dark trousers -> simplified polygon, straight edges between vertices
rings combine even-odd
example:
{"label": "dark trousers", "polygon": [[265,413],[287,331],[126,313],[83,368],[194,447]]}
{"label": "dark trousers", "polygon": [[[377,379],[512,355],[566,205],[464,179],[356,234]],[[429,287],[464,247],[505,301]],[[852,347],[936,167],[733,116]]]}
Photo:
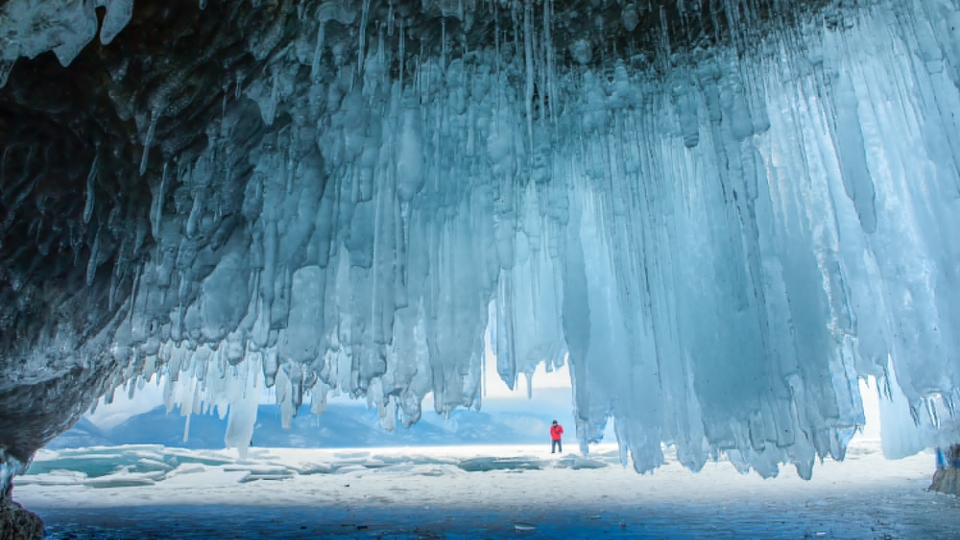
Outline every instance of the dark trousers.
{"label": "dark trousers", "polygon": [[562,454],[562,444],[561,440],[553,440],[552,443],[552,449],[551,453],[554,453],[558,451]]}

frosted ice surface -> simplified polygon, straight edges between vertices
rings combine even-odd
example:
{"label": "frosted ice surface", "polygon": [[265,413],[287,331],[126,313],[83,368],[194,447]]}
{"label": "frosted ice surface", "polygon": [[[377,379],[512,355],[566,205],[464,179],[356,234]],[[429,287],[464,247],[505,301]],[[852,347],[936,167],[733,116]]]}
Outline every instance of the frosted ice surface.
{"label": "frosted ice surface", "polygon": [[[624,461],[643,473],[663,464],[662,441],[676,446],[679,461],[695,471],[724,451],[740,466],[773,476],[787,462],[808,478],[817,457],[842,457],[853,430],[864,422],[857,378],[870,375],[894,382],[888,394],[901,412],[885,414],[884,437],[893,456],[957,438],[952,412],[960,384],[960,247],[953,238],[960,227],[960,91],[960,10],[951,2],[888,0],[833,25],[816,18],[726,47],[676,53],[664,72],[625,60],[603,67],[588,39],[564,39],[563,49],[553,50],[550,3],[516,3],[517,38],[466,52],[444,41],[437,55],[413,56],[401,18],[383,20],[384,31],[368,31],[368,3],[326,3],[304,29],[302,52],[271,56],[281,32],[271,27],[249,52],[269,64],[257,80],[242,82],[236,89],[257,103],[268,134],[249,156],[254,172],[240,189],[224,173],[237,151],[214,137],[195,163],[166,164],[150,215],[155,254],[143,266],[114,345],[132,377],[164,370],[191,391],[169,393],[173,401],[230,407],[227,445],[246,448],[261,384],[275,388],[287,422],[307,393],[320,413],[329,392],[368,397],[388,428],[420,419],[423,397],[432,392],[436,412],[479,405],[485,335],[497,356],[497,372],[509,385],[544,361],[552,368],[570,362],[578,437],[585,448],[613,418]],[[4,48],[0,63],[55,47],[66,62],[90,39],[87,12],[73,3],[59,15],[64,34],[23,33],[29,22],[55,16],[34,2],[11,0],[0,11],[0,27],[19,49]],[[129,1],[111,0],[100,36],[107,43],[129,17]],[[333,23],[360,26],[359,43],[336,42],[323,28]],[[239,122],[235,107],[209,128],[212,135]],[[148,148],[162,102],[142,118]],[[625,29],[637,27],[637,8],[627,7],[618,19]],[[293,78],[300,68],[311,74],[307,89]],[[466,24],[480,5],[457,15]]]}
{"label": "frosted ice surface", "polygon": [[98,0],[106,6],[106,11],[100,29],[100,39],[103,44],[109,44],[131,19],[134,6],[134,0]]}
{"label": "frosted ice surface", "polygon": [[53,50],[63,65],[69,65],[76,56],[96,35],[98,23],[95,11],[95,3],[88,1],[80,2],[64,0],[45,1],[35,0],[10,0],[0,7],[0,58],[5,62],[13,62],[21,56],[32,58],[43,52]]}

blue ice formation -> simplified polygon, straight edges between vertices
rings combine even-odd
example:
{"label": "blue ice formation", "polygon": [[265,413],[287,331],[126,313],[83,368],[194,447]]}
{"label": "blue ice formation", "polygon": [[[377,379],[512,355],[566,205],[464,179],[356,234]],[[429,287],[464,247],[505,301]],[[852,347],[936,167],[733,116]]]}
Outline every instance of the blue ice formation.
{"label": "blue ice formation", "polygon": [[[480,406],[485,343],[490,342],[499,375],[511,385],[539,364],[571,366],[577,436],[585,449],[612,417],[625,462],[644,473],[663,463],[663,444],[675,445],[680,461],[694,471],[722,452],[742,468],[773,476],[787,462],[807,479],[818,456],[842,459],[847,441],[864,421],[858,380],[875,376],[886,399],[883,436],[891,456],[960,438],[953,412],[960,385],[960,8],[955,0],[840,2],[794,16],[792,3],[712,0],[706,10],[680,11],[679,23],[639,27],[636,20],[658,2],[595,2],[578,13],[584,24],[617,13],[623,32],[652,34],[655,51],[599,51],[588,38],[569,39],[570,19],[558,19],[556,0],[423,2],[422,9],[442,10],[442,42],[426,50],[398,10],[374,21],[370,1],[313,3],[290,43],[257,41],[248,52],[267,66],[254,79],[238,80],[224,98],[224,112],[207,127],[208,145],[191,160],[148,162],[157,119],[177,113],[173,103],[158,98],[136,116],[145,149],[139,172],[156,168],[148,220],[138,232],[151,245],[142,261],[129,261],[137,281],[114,322],[85,346],[108,352],[119,365],[110,385],[133,390],[156,373],[169,375],[168,405],[199,413],[215,406],[230,417],[225,443],[243,449],[251,436],[262,386],[274,387],[287,424],[304,400],[319,414],[330,394],[365,396],[388,429],[419,420],[426,395],[437,412]],[[0,32],[21,44],[19,53],[5,47],[0,67],[52,48],[66,65],[97,33],[96,23],[62,9],[76,31],[34,33],[24,22],[40,17],[26,0],[0,4]],[[18,366],[24,380],[94,360],[95,354],[55,334]],[[130,1],[82,2],[106,6],[99,38],[107,44],[129,18]],[[231,132],[254,120],[267,132],[252,149],[231,147]],[[485,42],[456,38],[493,11],[505,16]],[[95,243],[87,265],[91,277],[102,263]],[[53,368],[43,350],[69,350]],[[677,48],[671,31],[695,36]],[[252,172],[239,177],[236,163],[247,163]]]}

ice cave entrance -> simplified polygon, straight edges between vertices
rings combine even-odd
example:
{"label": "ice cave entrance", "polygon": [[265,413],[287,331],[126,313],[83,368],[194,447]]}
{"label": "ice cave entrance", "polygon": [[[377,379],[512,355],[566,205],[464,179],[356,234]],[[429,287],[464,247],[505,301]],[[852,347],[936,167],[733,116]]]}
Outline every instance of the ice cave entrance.
{"label": "ice cave entrance", "polygon": [[[738,469],[775,479],[785,467],[810,480],[824,461],[841,460],[866,419],[861,381],[875,379],[884,456],[906,457],[931,448],[944,448],[936,486],[955,491],[960,385],[960,85],[960,3],[956,0],[591,0],[208,0],[172,3],[161,0],[0,0],[0,510],[10,505],[12,482],[46,445],[80,427],[83,413],[102,396],[133,391],[165,375],[163,403],[194,425],[216,418],[226,446],[247,452],[268,414],[291,432],[308,417],[314,434],[336,419],[336,395],[360,397],[390,434],[432,429],[437,439],[470,424],[456,416],[496,401],[484,394],[488,368],[509,382],[540,364],[570,370],[569,435],[585,449],[613,424],[619,461],[644,474],[673,463],[697,472],[726,458]],[[338,421],[358,429],[364,420],[345,411]],[[260,415],[264,387],[278,404]],[[435,415],[458,426],[428,424]],[[148,421],[158,432],[167,415]]]}

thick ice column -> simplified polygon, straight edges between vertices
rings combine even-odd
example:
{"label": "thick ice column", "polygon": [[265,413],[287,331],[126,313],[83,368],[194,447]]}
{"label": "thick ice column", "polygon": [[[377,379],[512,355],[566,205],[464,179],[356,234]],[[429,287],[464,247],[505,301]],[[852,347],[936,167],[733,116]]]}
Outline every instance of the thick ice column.
{"label": "thick ice column", "polygon": [[[603,428],[603,418],[597,419],[596,414],[611,415],[615,418],[617,438],[623,450],[629,449],[636,472],[647,472],[663,463],[661,447],[661,430],[662,396],[658,381],[656,344],[643,315],[639,317],[625,316],[625,298],[619,294],[619,280],[611,259],[614,252],[607,243],[593,241],[584,250],[591,321],[591,342],[584,363],[586,369],[577,371],[578,375],[585,373],[586,377],[578,378],[578,385],[586,385],[590,393],[590,416],[585,417],[578,412],[578,426],[583,422],[587,436],[581,441],[582,446]],[[585,238],[603,237],[598,229],[600,218],[596,207],[588,201],[584,208],[580,233]],[[584,403],[585,399],[579,397],[578,406]]]}
{"label": "thick ice column", "polygon": [[[955,86],[945,92],[948,75],[943,69],[941,50],[930,40],[930,24],[941,25],[921,15],[914,26],[906,26],[903,40],[895,38],[896,23],[886,17],[878,17],[845,35],[845,45],[855,44],[849,57],[838,53],[833,61],[838,71],[850,74],[870,175],[876,190],[877,230],[869,239],[868,249],[875,264],[890,329],[893,365],[903,391],[914,409],[920,409],[920,396],[945,391],[954,384],[943,377],[957,369],[943,352],[955,348],[956,330],[950,322],[954,295],[952,264],[944,262],[957,256],[952,242],[946,240],[946,232],[956,226],[955,200],[954,121],[942,112],[960,107]],[[909,80],[912,84],[901,100],[883,99]],[[901,138],[887,135],[906,126],[918,126]],[[912,8],[931,7],[927,2],[914,2]],[[937,17],[948,18],[951,13],[941,12]],[[862,61],[867,54],[878,61]],[[850,107],[849,100],[836,105]]]}
{"label": "thick ice column", "polygon": [[218,342],[225,339],[227,335],[238,327],[247,313],[250,302],[250,283],[251,277],[249,261],[246,253],[247,249],[241,235],[235,235],[226,248],[227,252],[213,271],[203,282],[199,302],[199,317],[201,321],[203,338],[212,342]]}
{"label": "thick ice column", "polygon": [[877,227],[876,202],[876,195],[869,171],[864,148],[864,140],[861,129],[861,123],[858,111],[858,103],[852,81],[848,74],[839,74],[836,90],[836,133],[835,138],[838,148],[842,176],[847,195],[853,202],[859,216],[861,225],[866,233],[875,232]]}
{"label": "thick ice column", "polygon": [[321,349],[327,329],[324,324],[323,307],[325,299],[327,274],[319,266],[306,266],[297,270],[292,276],[291,297],[291,307],[287,326],[280,331],[278,341],[278,353],[281,358],[299,365],[311,363],[320,357],[324,351]]}
{"label": "thick ice column", "polygon": [[411,300],[406,307],[398,310],[394,326],[394,335],[388,351],[388,369],[384,376],[384,393],[399,393],[400,419],[406,425],[418,421],[422,412],[422,398],[434,389],[434,376],[431,366],[431,353],[428,345],[426,315],[429,303],[428,292],[431,285],[430,252],[434,244],[430,240],[431,235],[426,229],[428,217],[417,213],[408,224],[408,237],[407,284],[408,296]]}
{"label": "thick ice column", "polygon": [[[434,382],[435,407],[438,412],[445,413],[460,405],[473,405],[480,395],[480,359],[483,352],[482,336],[486,325],[487,306],[486,301],[492,288],[488,275],[474,262],[470,239],[474,233],[470,221],[459,219],[444,227],[439,233],[440,245],[434,248],[435,266],[441,271],[429,286],[426,330]],[[461,211],[463,216],[470,215],[470,209],[465,204]]]}
{"label": "thick ice column", "polygon": [[[511,298],[498,298],[498,308],[501,303],[513,308],[512,321],[517,331],[513,336],[515,369],[517,373],[532,374],[540,363],[544,362],[549,370],[563,365],[565,352],[560,324],[560,289],[558,269],[548,252],[547,244],[551,241],[543,235],[537,186],[531,182],[524,191],[521,214],[522,229],[517,231],[515,240],[517,263],[509,272],[509,281],[513,293]],[[501,275],[501,287],[508,280],[507,276]]]}
{"label": "thick ice column", "polygon": [[[584,168],[610,217],[587,235],[610,243],[588,259],[595,265],[609,255],[618,263],[594,272],[619,294],[604,302],[619,305],[623,321],[629,321],[635,340],[601,365],[622,375],[643,365],[644,357],[657,357],[661,366],[653,377],[669,383],[669,434],[682,424],[681,451],[692,466],[702,462],[699,439],[690,437],[691,425],[704,424],[706,438],[714,447],[735,452],[743,466],[755,466],[764,474],[776,474],[778,461],[793,460],[809,475],[815,451],[841,457],[846,434],[861,420],[849,343],[842,334],[851,331],[848,296],[837,256],[837,235],[830,227],[821,237],[796,238],[794,224],[778,234],[782,210],[782,190],[801,200],[808,195],[781,181],[804,174],[802,161],[769,179],[765,141],[759,149],[753,140],[780,140],[781,135],[757,130],[770,128],[764,112],[747,110],[749,106],[766,106],[739,87],[736,65],[721,64],[719,71],[701,78],[704,97],[705,121],[698,147],[678,159],[673,141],[662,139],[650,123],[635,122],[629,110],[605,120],[595,113],[588,128],[612,131],[623,145],[598,143],[596,135],[585,143]],[[600,383],[593,391],[582,391],[594,375],[577,359],[568,335],[581,418],[589,417],[593,395],[611,395],[624,406],[623,425],[643,425],[637,411],[651,407],[652,392],[642,392],[644,378],[625,388]],[[816,203],[796,209],[799,231],[833,218],[828,183],[819,183]],[[653,246],[668,238],[676,245],[675,255],[658,254]],[[631,146],[663,149],[633,161]],[[645,216],[664,214],[667,228],[658,233],[658,222]],[[827,208],[825,217],[804,215],[815,207]],[[645,458],[655,464],[655,457],[633,452],[642,469]],[[670,190],[657,186],[681,186],[675,204]],[[794,148],[783,148],[775,157],[796,155]],[[642,448],[645,442],[624,442],[631,451]],[[830,336],[822,321],[827,320],[839,333]],[[619,365],[620,357],[633,358],[631,368]],[[637,137],[620,126],[640,126]],[[812,252],[792,249],[796,245],[813,246]],[[734,387],[737,399],[724,399]],[[633,181],[637,169],[648,174]],[[605,344],[619,340],[605,335]],[[589,97],[590,105],[604,99]]]}
{"label": "thick ice column", "polygon": [[226,391],[225,396],[230,403],[230,409],[224,441],[227,448],[235,448],[239,451],[241,458],[245,458],[251,441],[261,396],[260,367],[257,357],[251,357],[238,365],[234,382]]}
{"label": "thick ice column", "polygon": [[580,236],[581,210],[578,204],[570,213],[566,237],[562,245],[563,285],[562,325],[569,355],[570,369],[574,395],[577,406],[576,414],[578,439],[587,441],[591,437],[596,438],[599,431],[595,427],[592,432],[588,432],[588,424],[594,420],[604,423],[609,410],[605,409],[596,414],[590,412],[590,392],[587,382],[587,357],[590,347],[592,336],[591,318],[584,248]]}

